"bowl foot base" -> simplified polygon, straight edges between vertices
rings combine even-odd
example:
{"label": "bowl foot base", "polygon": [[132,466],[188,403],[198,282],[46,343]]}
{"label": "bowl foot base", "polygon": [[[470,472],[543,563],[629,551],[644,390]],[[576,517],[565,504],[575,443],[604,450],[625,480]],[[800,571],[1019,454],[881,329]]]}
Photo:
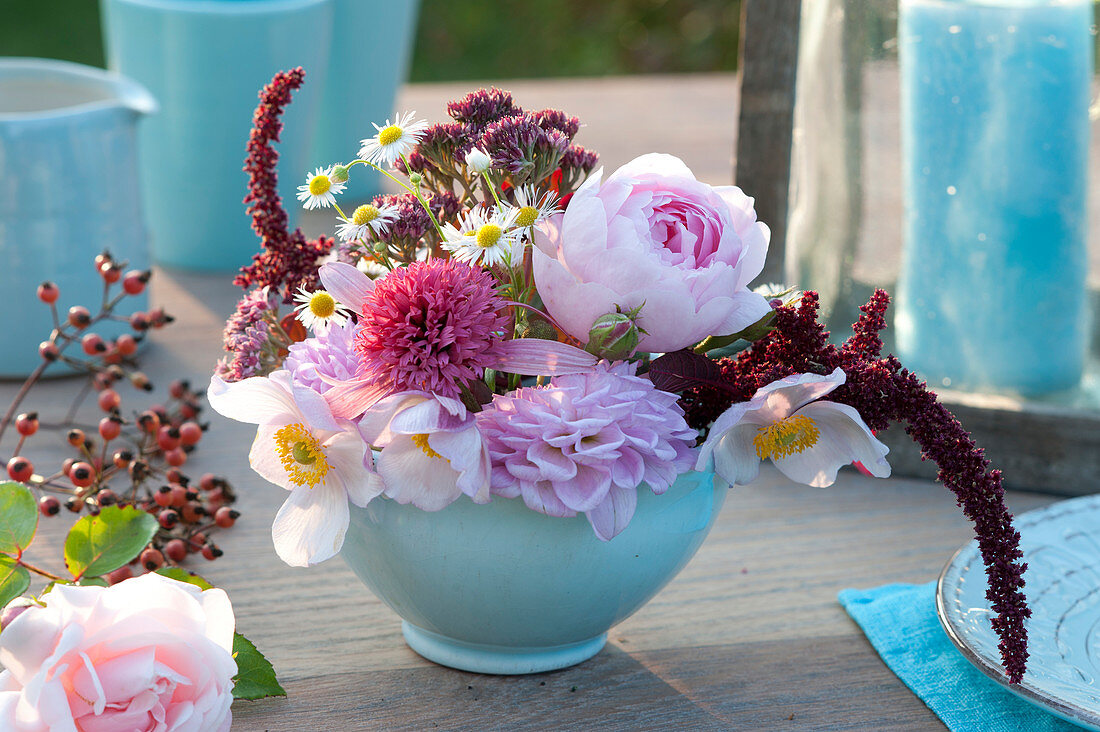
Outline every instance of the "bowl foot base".
{"label": "bowl foot base", "polygon": [[402,620],[403,635],[408,645],[421,656],[438,664],[461,670],[485,674],[508,675],[531,674],[566,668],[582,662],[596,655],[605,645],[607,637],[606,633],[584,641],[556,646],[536,647],[517,647],[471,643],[450,638],[418,627]]}

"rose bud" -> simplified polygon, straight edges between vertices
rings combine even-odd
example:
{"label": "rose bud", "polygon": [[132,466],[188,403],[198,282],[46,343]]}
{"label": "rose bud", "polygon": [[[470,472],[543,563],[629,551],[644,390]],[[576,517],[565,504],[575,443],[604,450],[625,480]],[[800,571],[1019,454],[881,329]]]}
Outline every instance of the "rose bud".
{"label": "rose bud", "polygon": [[589,341],[584,350],[598,357],[611,361],[627,359],[638,346],[640,335],[645,332],[636,324],[635,319],[642,306],[626,312],[608,313],[596,319],[589,333]]}

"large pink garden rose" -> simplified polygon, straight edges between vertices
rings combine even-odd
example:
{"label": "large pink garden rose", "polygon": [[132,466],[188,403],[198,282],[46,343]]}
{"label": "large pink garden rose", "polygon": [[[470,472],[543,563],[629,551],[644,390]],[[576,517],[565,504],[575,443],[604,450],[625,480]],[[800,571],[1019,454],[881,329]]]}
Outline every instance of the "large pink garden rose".
{"label": "large pink garden rose", "polygon": [[639,351],[666,352],[689,346],[710,335],[726,335],[740,330],[762,318],[770,308],[765,299],[746,289],[763,268],[770,230],[756,218],[752,200],[735,186],[715,187],[699,182],[680,159],[667,154],[647,154],[629,162],[602,182],[602,170],[591,176],[572,198],[565,213],[553,218],[535,235],[534,278],[547,311],[572,336],[584,343],[595,319],[620,307],[624,311],[642,305],[638,324],[647,331],[638,345]]}
{"label": "large pink garden rose", "polygon": [[202,592],[196,587],[151,573],[107,588],[59,585],[43,597],[46,607],[32,607],[19,614],[0,634],[0,723],[0,730],[11,732],[226,732],[231,728],[232,678],[237,668],[231,654],[235,619],[226,593],[216,589]]}

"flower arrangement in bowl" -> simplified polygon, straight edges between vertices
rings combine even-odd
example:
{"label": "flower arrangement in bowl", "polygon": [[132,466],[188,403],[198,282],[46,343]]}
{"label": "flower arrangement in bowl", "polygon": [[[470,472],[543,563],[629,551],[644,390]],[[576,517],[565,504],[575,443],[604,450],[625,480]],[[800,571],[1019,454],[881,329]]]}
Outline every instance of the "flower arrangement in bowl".
{"label": "flower arrangement in bowl", "polygon": [[[740,188],[704,184],[675,156],[647,153],[611,173],[596,169],[597,155],[573,143],[580,121],[557,110],[525,111],[500,89],[478,90],[446,106],[452,122],[429,125],[406,113],[380,124],[352,162],[317,168],[299,189],[303,206],[336,210],[338,240],[287,234],[271,171],[279,113],[303,78],[298,70],[277,76],[263,92],[250,147],[251,211],[265,247],[237,281],[249,290],[226,328],[227,357],[211,380],[209,402],[220,414],[259,425],[249,460],[260,476],[290,491],[272,526],[276,553],[290,565],[307,566],[341,554],[365,583],[402,617],[405,637],[415,651],[446,666],[491,673],[526,673],[570,666],[600,651],[609,628],[642,606],[689,561],[713,523],[729,487],[750,483],[766,459],[794,481],[827,487],[845,464],[888,477],[887,449],[873,434],[895,420],[905,422],[976,525],[988,571],[1007,674],[1018,681],[1027,659],[1020,554],[997,474],[959,424],[894,356],[881,356],[886,294],[875,293],[846,343],[834,346],[817,320],[816,294],[749,288],[765,261],[769,232]],[[337,198],[358,166],[381,171],[403,190],[343,212]]]}

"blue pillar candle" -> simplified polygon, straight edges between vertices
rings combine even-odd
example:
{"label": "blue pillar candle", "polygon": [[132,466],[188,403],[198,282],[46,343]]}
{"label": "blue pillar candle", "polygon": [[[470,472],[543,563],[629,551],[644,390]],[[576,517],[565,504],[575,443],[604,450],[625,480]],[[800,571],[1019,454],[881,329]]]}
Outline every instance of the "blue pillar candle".
{"label": "blue pillar candle", "polygon": [[1080,380],[1086,351],[1087,191],[1090,83],[1092,72],[1092,0],[901,0],[899,22],[905,233],[896,322],[899,357],[934,386],[1039,394],[1074,387]]}

